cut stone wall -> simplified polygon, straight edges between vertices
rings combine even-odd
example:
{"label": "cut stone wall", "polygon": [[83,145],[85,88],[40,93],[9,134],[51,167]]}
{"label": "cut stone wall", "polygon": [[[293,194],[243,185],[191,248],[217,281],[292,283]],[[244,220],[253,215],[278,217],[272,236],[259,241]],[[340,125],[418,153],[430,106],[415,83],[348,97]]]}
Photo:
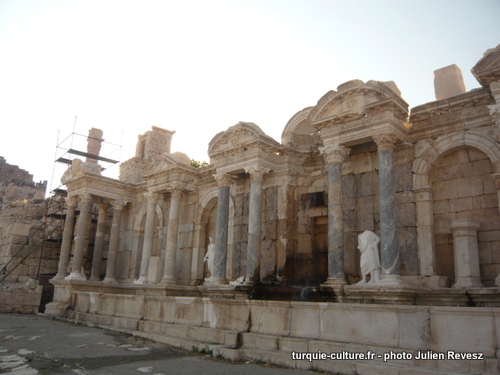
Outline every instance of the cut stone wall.
{"label": "cut stone wall", "polygon": [[476,149],[468,147],[457,150],[441,157],[429,174],[434,192],[434,215],[436,250],[436,261],[437,273],[449,277],[452,283],[454,279],[454,261],[453,236],[451,222],[456,219],[468,219],[478,222],[480,226],[478,233],[481,280],[485,286],[495,286],[495,279],[500,272],[500,217],[499,213],[497,189],[492,175],[493,169],[492,163],[484,153]]}

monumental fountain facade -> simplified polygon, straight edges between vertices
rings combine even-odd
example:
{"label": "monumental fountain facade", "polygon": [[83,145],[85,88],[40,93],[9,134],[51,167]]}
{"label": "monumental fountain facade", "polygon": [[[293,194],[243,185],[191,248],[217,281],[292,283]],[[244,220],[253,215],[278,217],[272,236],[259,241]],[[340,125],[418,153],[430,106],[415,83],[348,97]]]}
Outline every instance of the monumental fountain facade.
{"label": "monumental fountain facade", "polygon": [[[169,152],[174,132],[156,127],[139,137],[135,156],[121,165],[119,180],[103,177],[97,164],[75,160],[63,177],[68,192],[66,217],[58,271],[53,280],[55,296],[45,313],[124,329],[188,349],[207,346],[226,357],[262,359],[295,367],[334,370],[344,373],[433,374],[437,370],[449,373],[499,373],[500,313],[500,96],[500,46],[487,52],[471,71],[483,87],[466,92],[456,65],[435,71],[436,101],[409,109],[394,82],[352,80],[325,94],[316,105],[297,112],[284,128],[281,143],[266,135],[255,123],[241,122],[216,135],[207,146],[211,164],[195,169],[186,154]],[[362,283],[358,236],[369,230],[379,237],[380,270]],[[297,359],[296,352],[377,353],[372,359],[306,361]],[[481,353],[482,359],[463,357],[449,358],[447,353]],[[383,357],[386,353],[404,353],[404,360]],[[429,359],[415,359],[431,351],[438,355]],[[92,216],[96,222],[89,231]]]}

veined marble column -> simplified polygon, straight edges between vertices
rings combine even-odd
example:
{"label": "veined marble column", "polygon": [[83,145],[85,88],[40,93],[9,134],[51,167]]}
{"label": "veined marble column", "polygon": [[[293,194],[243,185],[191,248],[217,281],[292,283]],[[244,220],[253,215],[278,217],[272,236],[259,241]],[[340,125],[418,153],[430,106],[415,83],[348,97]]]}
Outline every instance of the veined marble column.
{"label": "veined marble column", "polygon": [[102,253],[104,242],[105,231],[107,211],[108,205],[105,203],[97,203],[98,211],[98,217],[93,256],[91,274],[90,281],[100,281],[100,274],[102,259]]}
{"label": "veined marble column", "polygon": [[234,179],[228,174],[219,174],[215,176],[219,186],[216,226],[216,232],[214,256],[214,261],[213,265],[214,269],[211,279],[213,283],[223,284],[227,283],[226,276],[227,251],[228,239],[229,206],[230,192],[230,185]]}
{"label": "veined marble column", "polygon": [[335,144],[319,149],[324,155],[328,165],[328,278],[325,284],[328,285],[345,284],[344,267],[344,226],[342,196],[342,162],[351,150],[339,144]]}
{"label": "veined marble column", "polygon": [[146,284],[147,281],[149,262],[152,252],[154,241],[154,227],[156,212],[156,205],[159,199],[159,195],[157,193],[149,192],[145,193],[148,203],[146,217],[145,230],[143,246],[139,279],[137,279],[133,284]]}
{"label": "veined marble column", "polygon": [[263,175],[269,172],[269,169],[258,166],[246,170],[251,176],[251,182],[249,206],[248,240],[247,247],[246,281],[246,283],[258,282],[260,279],[261,238],[262,234],[262,197]]}
{"label": "veined marble column", "polygon": [[75,244],[73,261],[72,272],[66,278],[66,280],[86,280],[85,276],[82,272],[84,249],[88,224],[89,224],[89,215],[93,200],[90,194],[85,193],[79,196],[80,202],[80,213],[77,222],[76,227]]}
{"label": "veined marble column", "polygon": [[382,275],[381,282],[398,285],[402,283],[400,275],[400,259],[398,239],[396,202],[395,180],[394,175],[394,147],[397,137],[393,134],[381,134],[379,135],[374,135],[373,138],[378,147],[379,177],[379,184],[380,190],[379,194],[380,204],[381,259]]}
{"label": "veined marble column", "polygon": [[112,203],[114,211],[108,251],[108,257],[106,267],[106,274],[103,283],[117,283],[115,276],[117,254],[119,246],[120,240],[121,218],[123,209],[127,203],[126,201],[118,199],[120,200],[116,200]]}
{"label": "veined marble column", "polygon": [[167,239],[165,255],[164,272],[163,277],[160,282],[169,285],[176,285],[175,272],[176,255],[178,235],[179,213],[181,194],[182,196],[182,190],[178,188],[171,189],[171,199],[169,213],[169,220],[167,234]]}
{"label": "veined marble column", "polygon": [[71,250],[73,232],[75,215],[75,210],[78,200],[76,196],[71,196],[66,198],[66,202],[67,206],[66,216],[64,225],[63,236],[61,247],[58,269],[58,271],[54,279],[59,280],[65,278],[66,276]]}

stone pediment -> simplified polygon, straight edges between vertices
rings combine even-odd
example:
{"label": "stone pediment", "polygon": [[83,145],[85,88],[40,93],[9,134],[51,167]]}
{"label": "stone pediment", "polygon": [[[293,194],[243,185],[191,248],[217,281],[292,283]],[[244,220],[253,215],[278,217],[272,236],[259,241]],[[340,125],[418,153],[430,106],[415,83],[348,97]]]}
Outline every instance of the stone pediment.
{"label": "stone pediment", "polygon": [[484,55],[471,70],[471,71],[474,76],[482,86],[488,86],[491,82],[500,81],[500,44],[496,48],[490,49],[484,53]]}
{"label": "stone pediment", "polygon": [[388,111],[393,113],[402,120],[406,121],[408,114],[408,104],[401,98],[401,94],[394,82],[383,82],[370,80],[366,83],[360,80],[353,80],[345,83],[339,86],[336,91],[330,91],[322,97],[309,113],[308,120],[311,125],[319,130],[332,125],[358,120],[366,116]]}
{"label": "stone pediment", "polygon": [[144,172],[144,176],[146,176],[177,167],[190,169],[194,168],[190,164],[190,159],[185,153],[179,152],[175,152],[173,153],[165,153],[161,154],[161,161],[156,163],[152,163],[146,168]]}
{"label": "stone pediment", "polygon": [[211,158],[245,151],[249,148],[256,146],[266,148],[266,146],[273,148],[279,149],[280,144],[270,137],[265,134],[256,124],[249,122],[239,122],[239,123],[229,128],[225,131],[219,133],[213,138],[209,144],[208,154]]}

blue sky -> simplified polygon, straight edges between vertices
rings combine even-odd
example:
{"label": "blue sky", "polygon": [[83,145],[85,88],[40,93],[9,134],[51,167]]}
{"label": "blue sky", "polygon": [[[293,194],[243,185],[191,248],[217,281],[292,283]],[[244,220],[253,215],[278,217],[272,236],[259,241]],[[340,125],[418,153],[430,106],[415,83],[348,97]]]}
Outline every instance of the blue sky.
{"label": "blue sky", "polygon": [[[287,121],[302,108],[313,105],[328,91],[351,79],[395,81],[411,108],[434,100],[433,70],[455,63],[461,68],[467,90],[480,86],[469,72],[486,50],[500,45],[500,0],[325,1],[315,0],[218,1],[36,0],[0,0],[0,118],[3,134],[0,138],[0,156],[34,174],[35,180],[52,180],[57,144],[73,131],[85,135],[90,127],[102,128],[106,141],[122,145],[121,152],[109,156],[123,161],[134,156],[137,137],[154,125],[176,131],[171,151],[181,151],[198,160],[209,160],[206,151],[213,136],[240,121],[255,122],[269,135],[279,141]],[[57,187],[59,176],[66,167],[57,164],[52,188]],[[115,167],[106,172],[113,176],[118,175]]]}

